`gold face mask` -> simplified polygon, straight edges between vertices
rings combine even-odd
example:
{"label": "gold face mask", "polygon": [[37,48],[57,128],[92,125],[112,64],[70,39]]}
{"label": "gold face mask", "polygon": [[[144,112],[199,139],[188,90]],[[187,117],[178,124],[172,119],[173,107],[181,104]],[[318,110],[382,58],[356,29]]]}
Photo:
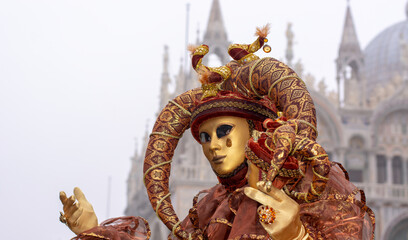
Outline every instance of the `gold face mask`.
{"label": "gold face mask", "polygon": [[206,120],[199,126],[199,136],[203,151],[206,157],[210,163],[213,170],[219,175],[224,175],[233,172],[238,166],[242,164],[245,159],[245,146],[250,137],[248,121],[244,118],[229,116],[221,116]]}

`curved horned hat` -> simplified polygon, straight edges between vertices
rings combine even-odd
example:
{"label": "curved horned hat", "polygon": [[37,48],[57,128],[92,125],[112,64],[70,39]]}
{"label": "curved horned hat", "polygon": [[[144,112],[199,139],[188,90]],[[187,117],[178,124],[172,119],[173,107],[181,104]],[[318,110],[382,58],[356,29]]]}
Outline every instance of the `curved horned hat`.
{"label": "curved horned hat", "polygon": [[181,239],[189,239],[189,233],[183,230],[181,226],[170,199],[169,184],[171,164],[173,155],[179,140],[187,129],[191,128],[194,137],[198,140],[198,125],[215,114],[219,115],[222,111],[229,115],[233,114],[260,122],[267,118],[276,119],[276,111],[280,111],[288,119],[297,119],[305,123],[297,125],[298,135],[314,140],[316,136],[316,122],[315,109],[312,99],[303,82],[292,69],[283,63],[273,58],[265,58],[261,59],[253,54],[263,46],[268,32],[268,25],[256,31],[257,39],[253,44],[233,44],[227,49],[233,60],[226,65],[218,68],[205,67],[201,62],[203,57],[209,50],[208,46],[204,45],[192,49],[192,66],[199,74],[202,88],[193,89],[181,94],[169,102],[158,116],[149,139],[144,162],[144,181],[151,204],[157,215],[172,232],[176,236]]}

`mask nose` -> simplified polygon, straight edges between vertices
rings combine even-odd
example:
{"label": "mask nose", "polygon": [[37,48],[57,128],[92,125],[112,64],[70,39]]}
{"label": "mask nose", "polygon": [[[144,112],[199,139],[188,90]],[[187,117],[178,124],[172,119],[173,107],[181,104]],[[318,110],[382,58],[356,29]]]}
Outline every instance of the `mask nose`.
{"label": "mask nose", "polygon": [[219,142],[220,140],[216,137],[215,137],[211,139],[210,146],[210,150],[214,155],[216,151],[221,150],[221,146]]}

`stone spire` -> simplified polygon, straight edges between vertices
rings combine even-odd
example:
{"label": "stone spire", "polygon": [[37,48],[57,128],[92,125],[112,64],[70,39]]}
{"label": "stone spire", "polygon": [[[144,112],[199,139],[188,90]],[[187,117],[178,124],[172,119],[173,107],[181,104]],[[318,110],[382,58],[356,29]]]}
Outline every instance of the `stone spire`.
{"label": "stone spire", "polygon": [[352,52],[353,54],[357,53],[361,54],[362,53],[359,42],[357,36],[353,20],[351,13],[350,7],[348,4],[347,8],[345,21],[343,29],[342,39],[340,45],[339,51],[339,55],[343,53],[348,53]]}
{"label": "stone spire", "polygon": [[161,80],[160,100],[159,105],[160,103],[159,109],[161,109],[166,105],[168,100],[169,100],[169,94],[168,87],[171,80],[170,79],[168,68],[169,68],[169,61],[168,46],[166,45],[164,46],[163,65],[163,70]]}
{"label": "stone spire", "polygon": [[288,66],[292,67],[292,62],[294,54],[293,53],[293,42],[294,34],[291,27],[292,27],[292,23],[289,22],[287,25],[287,29],[285,33],[287,40],[287,47],[285,55],[287,63]]}
{"label": "stone spire", "polygon": [[341,41],[339,48],[338,55],[336,61],[338,90],[339,94],[339,102],[341,107],[352,108],[360,108],[366,105],[365,91],[364,56],[363,52],[361,50],[357,36],[353,20],[349,4],[348,3]]}
{"label": "stone spire", "polygon": [[[213,0],[212,4],[209,18],[207,26],[204,36],[203,43],[210,47],[210,54],[213,53],[217,55],[222,63],[222,64],[226,64],[228,62],[229,58],[227,51],[229,44],[222,16],[220,7],[219,0]],[[205,58],[206,61],[209,58]]]}

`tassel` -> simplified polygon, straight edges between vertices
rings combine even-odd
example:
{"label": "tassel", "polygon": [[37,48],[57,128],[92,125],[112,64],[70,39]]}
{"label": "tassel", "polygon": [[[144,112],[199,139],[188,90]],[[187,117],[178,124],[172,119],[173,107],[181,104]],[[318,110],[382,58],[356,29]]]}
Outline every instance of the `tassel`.
{"label": "tassel", "polygon": [[261,28],[259,27],[256,28],[256,31],[255,36],[261,37],[262,38],[266,38],[269,33],[270,28],[270,24],[269,23],[267,24]]}
{"label": "tassel", "polygon": [[188,50],[188,52],[189,50],[191,54],[195,54],[193,53],[197,50],[198,46],[197,45],[189,44],[187,48]]}
{"label": "tassel", "polygon": [[209,80],[211,72],[205,67],[200,67],[199,72],[198,70],[199,74],[199,80],[201,84],[205,84],[209,83]]}

